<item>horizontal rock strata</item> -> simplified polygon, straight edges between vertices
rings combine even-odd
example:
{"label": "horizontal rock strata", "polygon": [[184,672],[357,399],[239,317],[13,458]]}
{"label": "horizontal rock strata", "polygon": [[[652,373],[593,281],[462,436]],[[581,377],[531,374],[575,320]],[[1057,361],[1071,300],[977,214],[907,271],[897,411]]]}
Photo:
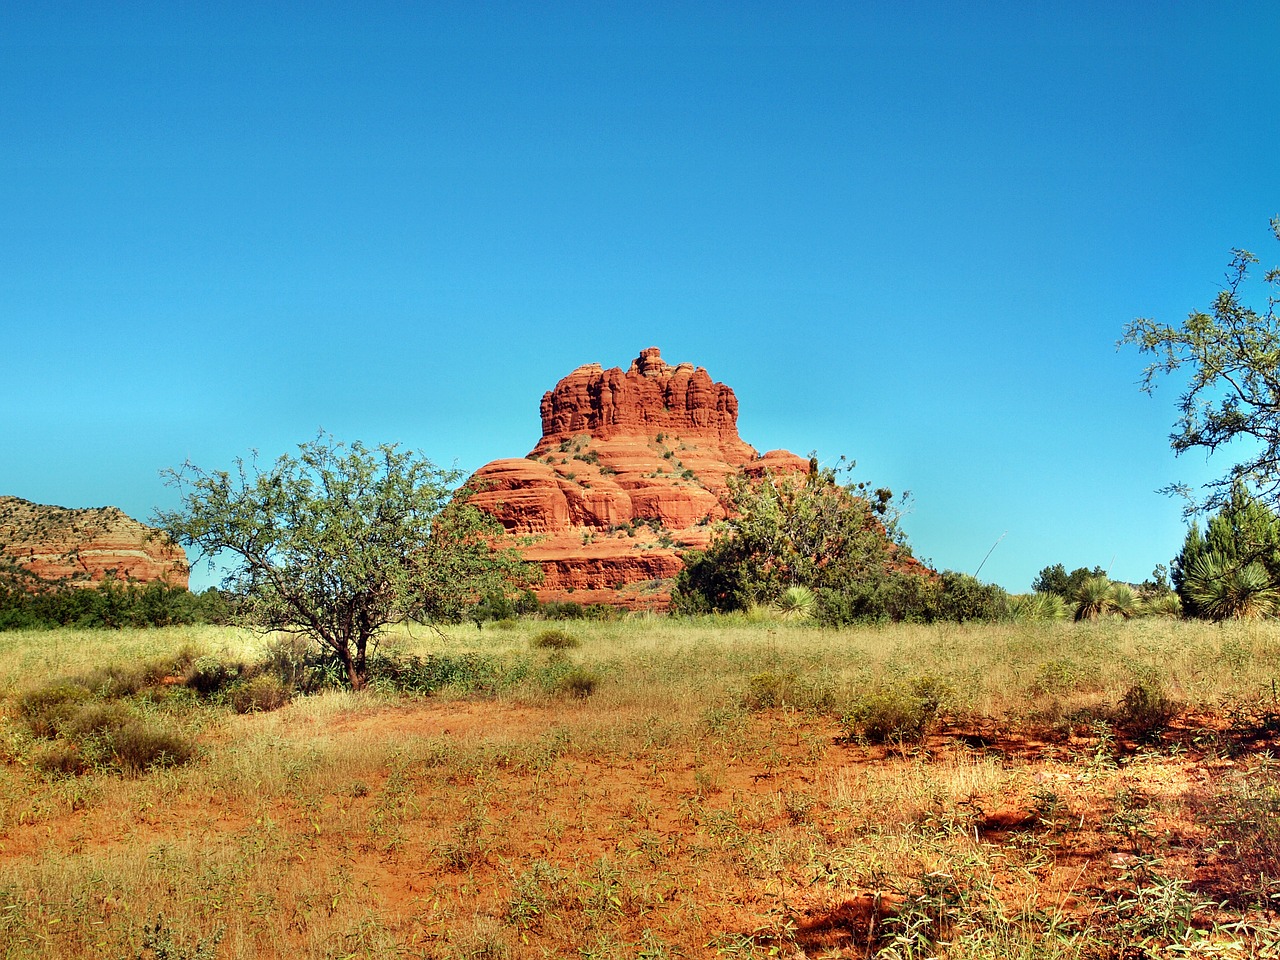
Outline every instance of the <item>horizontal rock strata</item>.
{"label": "horizontal rock strata", "polygon": [[36,504],[13,496],[0,496],[0,562],[32,585],[45,581],[80,586],[91,586],[110,576],[119,580],[145,583],[160,580],[185,589],[188,585],[188,563],[184,552],[163,533],[134,520],[115,507],[75,509]]}

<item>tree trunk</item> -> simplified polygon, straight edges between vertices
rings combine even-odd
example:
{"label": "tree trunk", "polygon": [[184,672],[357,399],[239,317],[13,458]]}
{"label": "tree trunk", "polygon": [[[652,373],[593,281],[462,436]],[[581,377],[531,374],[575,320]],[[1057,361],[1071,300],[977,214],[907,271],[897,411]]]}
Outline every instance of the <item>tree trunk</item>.
{"label": "tree trunk", "polygon": [[367,660],[366,655],[367,637],[361,636],[356,639],[356,653],[349,666],[349,675],[353,690],[359,691],[366,688],[368,679],[367,674]]}

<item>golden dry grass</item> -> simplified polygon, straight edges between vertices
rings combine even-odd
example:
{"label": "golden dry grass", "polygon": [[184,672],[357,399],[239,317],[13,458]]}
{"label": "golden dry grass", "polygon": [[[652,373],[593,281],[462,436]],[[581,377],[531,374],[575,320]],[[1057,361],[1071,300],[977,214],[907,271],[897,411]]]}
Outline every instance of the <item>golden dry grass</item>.
{"label": "golden dry grass", "polygon": [[[506,679],[480,695],[446,689],[424,699],[384,690],[304,696],[278,712],[242,715],[187,700],[147,706],[198,738],[196,761],[132,778],[100,770],[75,777],[44,777],[31,763],[39,747],[15,707],[24,692],[111,661],[161,657],[183,646],[251,660],[262,642],[249,634],[219,630],[0,633],[0,760],[0,957],[663,957],[741,956],[1138,957],[1181,947],[1208,956],[1264,956],[1276,934],[1267,899],[1277,892],[1271,836],[1246,822],[1280,812],[1280,779],[1269,760],[1268,699],[1280,634],[1270,623],[1221,627],[1161,622],[1023,626],[901,626],[830,631],[788,624],[652,619],[562,625],[583,643],[569,652],[534,650],[528,641],[547,624],[400,630],[384,647],[398,655],[482,655]],[[920,744],[859,744],[840,718],[864,692],[927,676],[948,692],[940,720]],[[1157,683],[1184,706],[1172,727],[1145,743],[1117,725],[1117,707],[1136,682]],[[593,694],[580,699],[556,684],[567,662],[597,679]]]}

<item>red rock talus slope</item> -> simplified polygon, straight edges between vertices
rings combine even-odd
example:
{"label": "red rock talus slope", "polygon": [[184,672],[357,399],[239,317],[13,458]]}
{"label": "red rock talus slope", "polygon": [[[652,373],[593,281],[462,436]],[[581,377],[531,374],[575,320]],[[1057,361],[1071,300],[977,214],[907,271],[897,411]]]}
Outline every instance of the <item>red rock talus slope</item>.
{"label": "red rock talus slope", "polygon": [[131,518],[115,507],[73,509],[35,504],[16,497],[0,496],[0,564],[17,566],[21,570],[48,581],[65,581],[75,585],[92,585],[112,573],[117,579],[144,582],[160,580],[185,589],[188,585],[188,564],[185,554],[163,534]]}
{"label": "red rock talus slope", "polygon": [[743,470],[807,471],[809,461],[781,450],[761,455],[737,435],[737,400],[732,390],[692,364],[667,365],[656,347],[643,350],[627,371],[590,364],[574,370],[541,399],[543,437],[524,459],[495,460],[472,477],[479,491],[472,501],[502,521],[526,559],[540,563],[545,579],[538,591],[540,598],[641,607],[663,607],[669,597],[670,579],[680,571],[682,550],[708,546],[715,522],[725,516],[726,478]]}

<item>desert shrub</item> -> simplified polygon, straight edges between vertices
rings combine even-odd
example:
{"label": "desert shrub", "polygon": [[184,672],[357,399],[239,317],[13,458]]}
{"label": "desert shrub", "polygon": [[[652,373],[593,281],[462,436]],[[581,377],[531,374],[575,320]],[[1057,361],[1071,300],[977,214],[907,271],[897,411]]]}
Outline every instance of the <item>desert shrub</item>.
{"label": "desert shrub", "polygon": [[1009,619],[1011,614],[1009,595],[998,585],[984,583],[971,575],[947,570],[940,575],[940,585],[930,619],[959,622],[991,622]]}
{"label": "desert shrub", "polygon": [[812,591],[804,586],[792,586],[785,589],[777,601],[775,605],[785,619],[807,619],[812,613],[814,609],[816,598]]}
{"label": "desert shrub", "polygon": [[798,678],[793,674],[780,675],[772,672],[765,672],[755,675],[749,679],[747,688],[742,697],[742,705],[749,710],[771,709],[795,701],[795,691],[798,685]]}
{"label": "desert shrub", "polygon": [[478,692],[493,690],[503,677],[497,664],[489,658],[474,654],[396,657],[379,656],[370,659],[369,672],[373,682],[380,687],[411,695],[428,696],[444,687],[454,687],[466,692]]}
{"label": "desert shrub", "polygon": [[577,664],[556,650],[546,664],[533,672],[532,678],[548,696],[568,696],[585,699],[594,693],[600,682],[599,676],[588,668]]}
{"label": "desert shrub", "polygon": [[580,647],[580,641],[572,635],[562,630],[556,629],[549,629],[541,632],[534,636],[530,642],[533,647],[543,649],[562,650]]}
{"label": "desert shrub", "polygon": [[228,695],[231,706],[238,713],[270,712],[287,704],[290,698],[290,692],[277,675],[270,673],[261,673],[249,679],[236,683],[229,688]]}
{"label": "desert shrub", "polygon": [[544,860],[536,859],[513,881],[505,918],[518,928],[537,929],[544,920],[566,901],[567,876],[563,871]]}
{"label": "desert shrub", "polygon": [[197,658],[196,651],[189,647],[185,647],[176,654],[148,659],[117,662],[97,667],[76,678],[78,682],[105,697],[126,697],[135,695],[172,677],[182,677]]}
{"label": "desert shrub", "polygon": [[1180,710],[1180,705],[1166,693],[1161,683],[1153,677],[1141,677],[1132,684],[1123,695],[1115,711],[1114,717],[1116,725],[1130,735],[1140,739],[1152,738],[1165,728]]}
{"label": "desert shrub", "polygon": [[141,773],[157,768],[180,765],[190,760],[195,752],[194,744],[182,734],[141,719],[137,719],[108,735],[104,745],[114,765],[128,773]]}
{"label": "desert shrub", "polygon": [[[176,665],[172,659],[104,668],[73,680],[62,680],[29,692],[19,699],[18,712],[34,735],[56,741],[37,752],[36,765],[40,771],[55,775],[82,773],[91,767],[135,773],[185,762],[194,754],[194,745],[188,738],[144,716],[123,697],[123,691],[137,692],[147,677],[165,676]],[[85,685],[89,682],[98,683],[96,694]],[[151,687],[141,691],[149,697]]]}
{"label": "desert shrub", "polygon": [[471,608],[467,615],[469,619],[479,624],[489,621],[495,621],[515,618],[517,611],[514,601],[506,596],[503,592],[495,590],[487,593],[475,604]]}
{"label": "desert shrub", "polygon": [[1106,570],[1099,565],[1091,569],[1082,567],[1075,569],[1069,574],[1060,562],[1042,569],[1032,583],[1032,590],[1037,593],[1053,594],[1066,599],[1074,596],[1084,581],[1092,576],[1106,576]]}
{"label": "desert shrub", "polygon": [[595,673],[582,666],[573,666],[560,677],[556,684],[556,692],[581,699],[589,697],[594,693],[600,681]]}
{"label": "desert shrub", "polygon": [[876,689],[853,700],[843,716],[842,722],[849,736],[874,743],[913,743],[921,741],[936,722],[943,707],[952,697],[951,691],[944,682],[932,677],[921,677]]}
{"label": "desert shrub", "polygon": [[937,584],[923,576],[891,570],[873,579],[849,582],[837,587],[816,590],[815,618],[825,626],[842,626],[858,623],[891,622],[923,622],[933,618],[938,588]]}
{"label": "desert shrub", "polygon": [[262,658],[251,672],[266,672],[276,676],[287,690],[300,693],[313,693],[323,689],[338,689],[346,684],[346,675],[340,660],[333,651],[313,644],[305,637],[293,634],[280,634],[267,644]]}
{"label": "desert shrub", "polygon": [[243,663],[226,661],[217,656],[207,655],[195,659],[188,667],[183,681],[187,687],[205,696],[211,696],[218,693],[239,679],[244,670]]}
{"label": "desert shrub", "polygon": [[539,613],[541,606],[539,599],[534,591],[526,587],[517,594],[513,602],[516,614],[520,616],[534,615]]}
{"label": "desert shrub", "polygon": [[1141,612],[1141,605],[1138,597],[1127,584],[1112,582],[1104,575],[1086,577],[1071,598],[1075,605],[1074,620],[1096,620],[1101,617],[1114,615],[1128,619]]}
{"label": "desert shrub", "polygon": [[35,769],[46,776],[55,777],[77,776],[87,772],[89,766],[81,752],[75,744],[59,740],[42,746],[35,754],[33,762]]}
{"label": "desert shrub", "polygon": [[1141,603],[1141,611],[1144,615],[1175,619],[1181,616],[1183,611],[1181,600],[1177,594],[1172,591],[1144,597]]}
{"label": "desert shrub", "polygon": [[553,620],[560,620],[583,619],[585,615],[585,610],[581,604],[571,601],[549,601],[540,605],[540,614],[544,619]]}
{"label": "desert shrub", "polygon": [[1222,709],[1228,721],[1228,727],[1225,733],[1225,748],[1234,755],[1241,752],[1251,745],[1280,736],[1280,701],[1275,697],[1273,680],[1272,694],[1264,692],[1257,696],[1231,697],[1223,700]]}
{"label": "desert shrub", "polygon": [[1273,767],[1254,769],[1248,776],[1230,779],[1208,799],[1208,818],[1216,839],[1229,846],[1225,851],[1244,877],[1267,879],[1270,889],[1259,891],[1259,906],[1265,908],[1271,904],[1268,894],[1276,892],[1280,875],[1280,774]]}
{"label": "desert shrub", "polygon": [[1056,593],[1036,592],[1011,598],[1009,607],[1010,619],[1016,622],[1032,622],[1055,621],[1065,619],[1068,613],[1066,601],[1062,596]]}
{"label": "desert shrub", "polygon": [[1091,661],[1083,663],[1066,657],[1061,657],[1043,662],[1038,669],[1030,691],[1035,695],[1051,695],[1071,693],[1084,689],[1096,689],[1101,680],[1101,667],[1095,662]]}
{"label": "desert shrub", "polygon": [[146,584],[108,580],[92,589],[45,583],[30,585],[0,583],[0,629],[54,629],[70,626],[81,628],[159,627],[195,623],[227,623],[231,613],[231,601],[213,587],[198,596],[183,588],[170,586],[158,581]]}
{"label": "desert shrub", "polygon": [[32,690],[21,697],[18,707],[19,713],[35,736],[53,738],[57,736],[61,728],[82,705],[93,700],[93,695],[85,686],[67,681],[58,681],[53,684]]}
{"label": "desert shrub", "polygon": [[818,683],[807,682],[793,673],[778,674],[773,672],[763,672],[750,678],[746,689],[741,696],[741,704],[743,708],[751,711],[787,707],[808,710],[825,710],[834,706],[835,698],[830,688]]}
{"label": "desert shrub", "polygon": [[75,741],[83,742],[95,737],[109,736],[136,720],[136,713],[125,703],[118,701],[90,702],[80,705],[75,712],[64,721],[59,731],[60,736]]}

